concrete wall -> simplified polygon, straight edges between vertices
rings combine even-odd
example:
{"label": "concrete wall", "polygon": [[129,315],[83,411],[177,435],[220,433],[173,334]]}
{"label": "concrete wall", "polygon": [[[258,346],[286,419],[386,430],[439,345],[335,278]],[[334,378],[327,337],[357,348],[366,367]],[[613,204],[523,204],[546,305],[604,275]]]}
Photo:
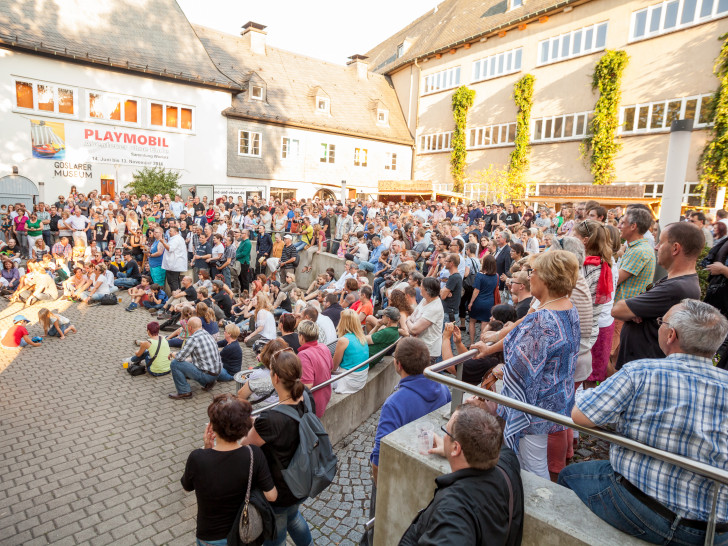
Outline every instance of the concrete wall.
{"label": "concrete wall", "polygon": [[[416,423],[421,422],[432,422],[436,431],[449,420],[449,405],[387,435],[382,441],[379,467],[374,546],[387,546],[397,543],[419,510],[425,508],[432,499],[435,489],[434,478],[450,472],[447,460],[434,455],[420,455],[417,450],[416,437]],[[611,545],[636,546],[644,543],[615,529],[594,515],[573,492],[522,470],[525,510],[523,546]]]}

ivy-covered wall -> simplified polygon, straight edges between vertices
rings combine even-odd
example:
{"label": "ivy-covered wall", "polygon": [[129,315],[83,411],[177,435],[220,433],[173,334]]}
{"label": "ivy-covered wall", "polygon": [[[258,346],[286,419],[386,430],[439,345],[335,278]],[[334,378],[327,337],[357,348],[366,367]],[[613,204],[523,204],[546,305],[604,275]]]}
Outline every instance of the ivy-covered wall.
{"label": "ivy-covered wall", "polygon": [[527,74],[514,84],[514,99],[517,109],[517,124],[514,150],[511,152],[508,173],[508,193],[510,198],[515,199],[524,197],[527,184],[527,175],[529,168],[530,140],[530,123],[535,79],[533,75]]}
{"label": "ivy-covered wall", "polygon": [[467,115],[468,111],[473,104],[475,96],[475,91],[470,89],[465,86],[461,86],[453,93],[452,103],[453,116],[455,121],[455,128],[451,143],[452,150],[451,155],[451,172],[453,179],[453,191],[459,193],[463,191],[463,184],[467,155],[466,145],[467,125]]}
{"label": "ivy-covered wall", "polygon": [[701,155],[698,166],[703,187],[710,188],[728,185],[728,33],[720,37],[723,42],[721,50],[714,67],[714,72],[720,82],[711,104],[711,118],[714,124],[710,130],[710,137]]}

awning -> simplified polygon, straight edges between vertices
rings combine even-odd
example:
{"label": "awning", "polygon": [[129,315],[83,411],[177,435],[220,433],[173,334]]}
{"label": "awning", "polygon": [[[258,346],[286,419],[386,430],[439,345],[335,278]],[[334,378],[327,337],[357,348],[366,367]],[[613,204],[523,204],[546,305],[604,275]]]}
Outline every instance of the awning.
{"label": "awning", "polygon": [[520,199],[521,201],[528,202],[558,203],[587,201],[591,199],[597,201],[601,204],[623,205],[634,204],[644,204],[650,206],[661,203],[661,198],[640,198],[628,197],[624,198],[620,197],[596,197],[574,196],[537,196],[530,196]]}
{"label": "awning", "polygon": [[448,191],[433,191],[433,195],[438,195],[462,200],[466,200],[466,196],[462,194],[454,192]]}

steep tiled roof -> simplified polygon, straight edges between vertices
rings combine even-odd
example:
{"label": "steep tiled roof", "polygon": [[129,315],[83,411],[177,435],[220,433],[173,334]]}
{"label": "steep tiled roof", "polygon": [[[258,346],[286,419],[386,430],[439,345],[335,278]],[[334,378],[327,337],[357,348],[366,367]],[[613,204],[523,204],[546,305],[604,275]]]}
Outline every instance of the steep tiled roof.
{"label": "steep tiled roof", "polygon": [[[354,65],[346,67],[267,46],[265,55],[253,53],[243,38],[193,24],[198,36],[219,69],[240,84],[245,84],[254,74],[265,82],[267,100],[263,102],[247,100],[247,90],[233,101],[233,106],[225,111],[226,115],[257,119],[266,122],[289,124],[408,144],[412,144],[413,140],[405,121],[394,89],[389,78],[369,72],[366,80],[359,79]],[[315,98],[317,93],[330,98],[330,115],[315,111]],[[389,126],[377,125],[376,104],[382,104],[389,112]]]}
{"label": "steep tiled roof", "polygon": [[84,62],[92,62],[108,66],[201,84],[236,89],[237,85],[215,68],[182,11],[175,0],[75,0],[71,2],[59,0],[0,0],[0,46],[23,49],[27,51],[51,54]]}
{"label": "steep tiled roof", "polygon": [[[529,20],[554,9],[585,0],[524,0],[523,6],[508,10],[509,0],[446,0],[439,5],[375,47],[366,54],[369,58],[371,69],[385,74],[422,56],[446,50],[453,46]],[[397,47],[406,41],[409,45],[403,56],[396,58]]]}

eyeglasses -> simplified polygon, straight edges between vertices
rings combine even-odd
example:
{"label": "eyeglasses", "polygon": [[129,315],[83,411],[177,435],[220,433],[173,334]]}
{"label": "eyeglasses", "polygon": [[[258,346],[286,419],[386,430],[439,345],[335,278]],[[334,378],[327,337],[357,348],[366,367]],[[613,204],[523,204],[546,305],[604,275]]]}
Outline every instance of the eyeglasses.
{"label": "eyeglasses", "polygon": [[445,425],[444,425],[440,427],[442,431],[454,441],[457,441],[453,435],[449,432],[446,430]]}
{"label": "eyeglasses", "polygon": [[658,317],[656,320],[656,321],[659,327],[660,326],[664,324],[671,328],[673,328],[672,327],[669,322],[665,321],[663,317]]}
{"label": "eyeglasses", "polygon": [[528,268],[527,267],[526,272],[530,278],[531,276],[534,271],[534,269],[530,268]]}

